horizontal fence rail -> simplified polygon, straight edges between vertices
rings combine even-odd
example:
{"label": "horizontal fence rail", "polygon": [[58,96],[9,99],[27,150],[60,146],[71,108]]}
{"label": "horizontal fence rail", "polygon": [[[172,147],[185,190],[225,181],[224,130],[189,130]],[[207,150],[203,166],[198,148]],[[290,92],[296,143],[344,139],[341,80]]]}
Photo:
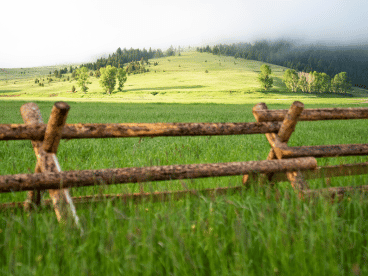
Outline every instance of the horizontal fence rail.
{"label": "horizontal fence rail", "polygon": [[286,146],[278,148],[275,148],[276,151],[280,150],[282,158],[291,158],[312,156],[317,158],[326,157],[351,156],[355,156],[368,155],[368,144],[349,144],[345,145],[344,144],[340,145],[330,145],[312,146],[290,147]]}
{"label": "horizontal fence rail", "polygon": [[[159,202],[171,200],[177,200],[182,199],[188,196],[196,197],[203,196],[209,196],[228,195],[240,192],[246,190],[244,185],[240,186],[211,188],[200,190],[165,191],[161,192],[112,194],[82,196],[78,197],[72,197],[72,200],[75,205],[79,207],[88,206],[109,200],[109,201],[130,202],[138,203],[147,200],[151,202]],[[327,198],[340,198],[349,193],[362,192],[368,192],[368,185],[361,185],[363,186],[343,187],[334,187],[302,191],[303,197],[305,199],[312,199],[320,196],[324,196]],[[0,210],[3,210],[17,208],[21,210],[24,206],[25,202],[11,202],[0,204]],[[40,207],[50,209],[52,208],[52,199],[45,199]]]}
{"label": "horizontal fence rail", "polygon": [[[133,123],[111,124],[66,124],[62,131],[62,139],[102,138],[133,137],[146,137],[169,136],[198,136],[221,135],[261,134],[268,133],[276,133],[280,130],[281,122],[268,122],[256,123],[252,122],[250,123]],[[26,140],[43,141],[46,129],[46,124],[37,124],[33,125],[21,124],[4,124],[0,126],[0,140]]]}
{"label": "horizontal fence rail", "polygon": [[[31,140],[37,158],[36,173],[32,174],[0,175],[0,193],[29,191],[27,201],[0,204],[0,209],[23,206],[25,210],[34,205],[53,206],[60,222],[66,220],[72,214],[78,226],[78,219],[73,204],[83,204],[89,202],[100,202],[107,199],[131,200],[138,202],[143,200],[160,201],[171,199],[179,199],[187,196],[218,195],[245,190],[247,181],[263,183],[265,179],[270,182],[277,181],[288,181],[301,198],[312,198],[319,195],[340,196],[353,191],[368,191],[368,186],[350,187],[340,187],[312,190],[304,179],[324,178],[340,176],[368,174],[368,162],[357,164],[347,164],[336,166],[317,167],[316,157],[327,157],[368,155],[368,144],[329,145],[290,147],[287,144],[299,121],[362,119],[368,119],[368,108],[340,108],[304,109],[304,103],[294,102],[289,110],[268,110],[266,103],[259,103],[252,110],[257,122],[221,123],[155,123],[65,124],[66,116],[69,106],[65,103],[59,102],[54,105],[48,124],[44,124],[38,106],[33,103],[22,105],[21,112],[25,124],[0,124],[0,140]],[[58,164],[56,155],[60,139],[110,138],[139,137],[184,136],[245,135],[247,134],[265,134],[271,148],[267,160],[262,161],[177,165],[94,170],[70,171],[62,172]],[[70,197],[67,188],[98,185],[107,185],[156,181],[188,179],[243,175],[243,186],[209,188],[201,190],[167,191],[148,193],[143,192],[134,194],[96,195],[77,197]],[[49,190],[51,198],[41,201],[41,190]],[[66,110],[65,116],[55,116],[57,110]],[[68,204],[68,213],[63,211]],[[67,193],[65,198],[62,193]]]}
{"label": "horizontal fence rail", "polygon": [[311,156],[306,158],[302,158],[282,160],[271,160],[240,162],[203,164],[157,166],[137,168],[106,169],[100,170],[69,171],[56,173],[45,173],[23,174],[10,175],[0,176],[0,193],[31,190],[57,189],[71,187],[90,186],[101,183],[105,185],[110,184],[135,183],[142,182],[181,179],[240,175],[252,173],[261,173],[280,172],[315,169],[317,166],[317,160]]}
{"label": "horizontal fence rail", "polygon": [[[368,108],[325,108],[321,109],[304,109],[297,121],[306,121],[329,120],[334,120],[357,119],[368,119]],[[257,121],[262,122],[268,122],[283,121],[289,110],[252,110],[258,117]]]}
{"label": "horizontal fence rail", "polygon": [[368,185],[363,185],[361,186],[357,186],[337,187],[332,187],[320,189],[302,191],[303,195],[305,199],[323,196],[330,198],[331,198],[332,195],[332,198],[338,197],[336,198],[342,198],[345,194],[350,193],[352,193],[358,191],[363,192],[367,192],[368,190]]}
{"label": "horizontal fence rail", "polygon": [[[239,192],[246,190],[245,186],[241,186],[209,188],[208,189],[196,190],[167,191],[159,192],[135,193],[92,195],[76,197],[72,197],[73,203],[81,207],[95,203],[99,203],[107,200],[112,201],[119,201],[128,202],[132,201],[135,203],[141,202],[145,200],[149,200],[151,202],[160,202],[170,200],[178,200],[184,198],[188,196],[213,196],[233,194]],[[0,209],[24,208],[24,202],[10,202],[6,203],[0,204]],[[41,208],[52,208],[52,200],[46,198],[42,203]]]}
{"label": "horizontal fence rail", "polygon": [[[363,163],[351,164],[345,164],[330,166],[318,167],[313,170],[303,172],[303,177],[306,179],[315,179],[322,178],[339,177],[344,176],[361,175],[368,174],[368,161]],[[272,177],[272,181],[281,182],[288,181],[287,177],[286,177],[285,173],[276,172]]]}

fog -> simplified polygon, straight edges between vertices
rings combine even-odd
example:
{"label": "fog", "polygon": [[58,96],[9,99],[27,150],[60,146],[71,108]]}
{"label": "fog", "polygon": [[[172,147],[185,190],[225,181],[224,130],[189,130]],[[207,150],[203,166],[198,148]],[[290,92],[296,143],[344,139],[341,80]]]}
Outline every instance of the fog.
{"label": "fog", "polygon": [[219,43],[251,42],[262,39],[274,40],[283,39],[292,41],[300,46],[312,44],[320,46],[326,45],[332,49],[339,46],[366,47],[367,39],[368,21],[365,14],[368,10],[368,0],[335,0],[329,1],[305,0],[230,0],[226,1],[210,0],[189,0],[185,1],[167,0],[154,1],[150,0],[123,1],[113,0],[97,1],[93,0],[63,1],[53,2],[41,0],[34,1],[7,1],[2,4],[0,56],[0,68],[27,67],[95,61],[101,55],[114,52],[117,48],[166,49],[172,45],[178,47],[213,45]]}

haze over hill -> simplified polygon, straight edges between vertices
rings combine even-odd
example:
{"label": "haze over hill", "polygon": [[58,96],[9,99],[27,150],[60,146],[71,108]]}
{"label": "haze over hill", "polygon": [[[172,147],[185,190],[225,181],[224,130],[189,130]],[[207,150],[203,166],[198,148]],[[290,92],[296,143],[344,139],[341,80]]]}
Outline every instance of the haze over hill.
{"label": "haze over hill", "polygon": [[99,1],[73,1],[51,2],[43,0],[34,1],[5,1],[2,5],[3,14],[0,29],[2,36],[0,47],[0,68],[28,67],[72,63],[78,63],[94,61],[104,53],[114,52],[118,48],[160,48],[164,50],[171,46],[202,46],[208,44],[243,42],[249,42],[259,39],[272,39],[285,38],[304,43],[317,42],[321,44],[340,45],[358,45],[366,43],[368,24],[365,14],[368,6],[368,2],[364,0],[305,1],[301,0],[267,0],[251,1],[231,0],[227,1],[209,0],[170,1],[166,0],[154,1],[119,1],[115,0]]}

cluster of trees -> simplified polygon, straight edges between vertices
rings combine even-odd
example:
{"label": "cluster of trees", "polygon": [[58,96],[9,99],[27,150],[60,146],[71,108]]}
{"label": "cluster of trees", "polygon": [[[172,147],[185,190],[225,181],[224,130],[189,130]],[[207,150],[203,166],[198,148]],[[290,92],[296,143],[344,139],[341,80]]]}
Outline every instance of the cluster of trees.
{"label": "cluster of trees", "polygon": [[350,91],[352,86],[348,79],[346,72],[341,72],[335,75],[334,78],[330,78],[330,76],[325,73],[320,73],[316,71],[308,73],[304,72],[297,72],[293,69],[289,69],[284,72],[283,80],[288,90],[292,92],[296,92],[300,90],[305,93],[317,92],[318,93],[330,92],[337,93],[346,93]]}
{"label": "cluster of trees", "polygon": [[159,49],[155,50],[149,49],[148,51],[145,49],[142,50],[138,49],[132,49],[132,48],[128,50],[124,48],[123,50],[119,47],[115,53],[109,55],[108,58],[99,58],[96,62],[92,63],[83,64],[82,67],[85,67],[91,70],[98,70],[103,67],[105,67],[109,65],[118,68],[123,67],[123,63],[124,64],[135,61],[143,60],[147,61],[152,58],[158,58],[164,56],[163,52]]}
{"label": "cluster of trees", "polygon": [[[308,72],[298,72],[293,69],[287,69],[283,76],[283,81],[287,87],[288,91],[295,92],[300,91],[304,93],[325,93],[327,92],[340,93],[344,94],[349,92],[352,86],[349,80],[346,72],[341,72],[335,75],[334,78],[330,78],[326,73],[321,73],[316,71],[307,73]],[[268,65],[264,64],[260,68],[261,72],[258,76],[258,80],[261,85],[263,89],[267,90],[273,86],[273,78],[270,76],[272,73],[271,69]]]}
{"label": "cluster of trees", "polygon": [[279,65],[284,66],[297,71],[302,71],[308,73],[316,71],[320,72],[324,72],[332,78],[340,72],[346,72],[350,79],[352,85],[366,88],[368,85],[368,54],[368,46],[335,46],[331,47],[310,45],[311,46],[297,46],[290,42],[286,41],[278,41],[272,42],[263,40],[252,43],[240,43],[228,45],[219,44],[212,47],[209,46],[197,48],[198,52],[208,52],[217,55],[223,55],[232,56],[252,60],[256,60]]}
{"label": "cluster of trees", "polygon": [[[124,84],[127,79],[127,75],[126,71],[122,68],[117,68],[113,66],[109,65],[101,68],[95,73],[95,76],[100,78],[100,84],[103,89],[109,94],[114,90],[116,85],[116,81],[118,81],[118,91],[122,91]],[[92,84],[89,80],[90,75],[87,67],[82,67],[75,70],[75,79],[77,80],[77,84],[85,94],[88,90],[88,84]],[[75,86],[72,87],[72,92],[75,92]]]}
{"label": "cluster of trees", "polygon": [[118,81],[118,91],[122,91],[124,84],[125,83],[127,79],[126,72],[123,68],[117,68],[113,66],[108,65],[106,68],[100,68],[100,74],[101,72],[100,80],[100,84],[105,90],[108,94],[112,94],[111,93],[114,89],[116,85],[116,78]]}
{"label": "cluster of trees", "polygon": [[[55,70],[54,72],[54,76],[57,78],[62,78],[63,74],[69,73],[68,72],[68,70],[65,66],[65,68],[59,70]],[[51,76],[51,73],[50,74]]]}
{"label": "cluster of trees", "polygon": [[145,68],[145,64],[146,64],[150,63],[142,58],[140,61],[141,62],[135,61],[133,61],[127,64],[129,65],[126,67],[126,71],[128,74],[129,75],[133,73],[134,74],[138,74],[143,73],[148,71],[149,70]]}

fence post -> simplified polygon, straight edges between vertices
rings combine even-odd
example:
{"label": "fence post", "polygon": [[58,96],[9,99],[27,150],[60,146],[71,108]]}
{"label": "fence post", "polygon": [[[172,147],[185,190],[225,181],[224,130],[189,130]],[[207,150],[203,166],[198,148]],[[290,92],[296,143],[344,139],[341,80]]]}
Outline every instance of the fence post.
{"label": "fence post", "polygon": [[[43,142],[39,141],[31,141],[37,158],[36,172],[62,172],[56,156],[57,150],[61,137],[62,130],[65,124],[68,112],[70,108],[69,105],[63,102],[56,102],[53,107],[51,113],[46,129],[45,136]],[[52,199],[56,215],[59,222],[66,223],[69,218],[73,219],[76,226],[80,227],[78,217],[68,189],[59,189],[57,190],[49,190],[49,194]],[[43,123],[42,117],[39,109],[37,105],[33,103],[29,103],[22,106],[21,109],[22,116],[25,122],[29,124],[36,123]],[[29,193],[28,197],[28,201],[38,198]],[[26,204],[29,206],[29,202]]]}
{"label": "fence post", "polygon": [[[298,119],[304,108],[304,104],[296,100],[291,106],[284,118],[284,119],[277,135],[273,133],[265,133],[266,137],[271,146],[271,149],[268,155],[267,160],[282,159],[282,155],[277,151],[277,146],[286,145],[295,129]],[[286,175],[294,189],[301,190],[308,189],[308,184],[305,182],[300,173],[296,172],[287,172]],[[267,107],[265,103],[260,103],[253,107],[253,113],[258,123],[260,119],[258,112],[267,110]],[[272,180],[274,173],[268,173],[267,176],[269,181],[273,181]],[[245,175],[243,178],[243,185],[248,181],[249,176]]]}
{"label": "fence post", "polygon": [[[29,125],[39,124],[43,124],[43,120],[40,111],[38,107],[35,103],[28,103],[23,105],[22,105],[20,109],[21,115],[25,124],[31,124]],[[40,205],[41,201],[41,191],[39,190],[35,190],[33,191],[29,191],[24,206],[26,210],[30,210],[32,208],[32,204],[39,205]],[[42,147],[42,141],[35,141],[31,140],[32,145],[36,155],[37,157],[39,149]],[[38,161],[35,169],[35,173],[40,173],[41,171],[40,165]]]}
{"label": "fence post", "polygon": [[[260,122],[259,114],[256,112],[261,111],[263,111],[268,109],[267,105],[264,103],[259,103],[253,107],[252,112],[257,122]],[[243,176],[243,185],[244,185],[251,180],[252,182],[256,181],[256,176],[251,174],[249,174]],[[270,144],[276,137],[277,136],[273,133],[266,133],[265,135]],[[272,147],[268,155],[267,160],[272,160],[277,158],[273,149]],[[267,176],[268,180],[271,181],[273,174],[274,173],[268,173]],[[264,179],[266,175],[262,175],[264,176],[261,176],[261,181],[262,181],[266,180]]]}
{"label": "fence post", "polygon": [[[285,117],[281,127],[275,139],[275,143],[282,143],[287,144],[294,130],[297,123],[298,119],[304,108],[304,104],[296,100],[291,106],[286,116]],[[299,190],[297,191],[308,189],[308,184],[302,177],[301,173],[295,172],[287,172],[286,174],[288,179],[291,183],[294,189]],[[278,160],[282,158],[282,156],[277,156]]]}

